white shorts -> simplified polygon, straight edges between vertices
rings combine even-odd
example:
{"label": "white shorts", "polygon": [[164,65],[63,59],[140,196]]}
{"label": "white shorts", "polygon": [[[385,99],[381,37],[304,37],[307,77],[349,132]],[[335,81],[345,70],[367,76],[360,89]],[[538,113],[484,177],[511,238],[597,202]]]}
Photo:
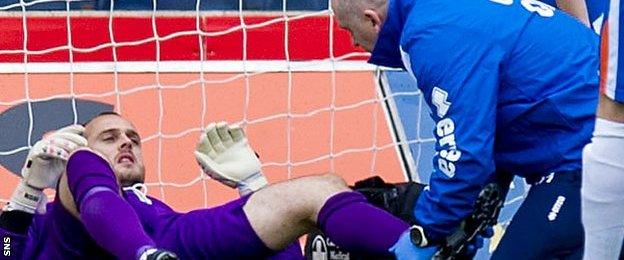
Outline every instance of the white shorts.
{"label": "white shorts", "polygon": [[624,124],[613,122],[597,118],[593,141],[585,147],[583,153],[583,177],[581,193],[582,199],[582,219],[585,231],[585,242],[584,259],[618,259],[624,236]]}

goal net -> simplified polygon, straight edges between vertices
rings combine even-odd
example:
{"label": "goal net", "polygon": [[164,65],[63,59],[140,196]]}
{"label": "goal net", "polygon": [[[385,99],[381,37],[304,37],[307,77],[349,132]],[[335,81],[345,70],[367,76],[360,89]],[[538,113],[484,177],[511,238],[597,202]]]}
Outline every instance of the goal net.
{"label": "goal net", "polygon": [[[0,198],[7,200],[18,179],[13,173],[19,173],[28,150],[44,133],[67,124],[84,122],[100,111],[114,110],[134,122],[142,137],[149,194],[182,211],[219,204],[237,196],[234,191],[206,178],[199,170],[192,153],[202,127],[213,121],[237,122],[245,127],[251,143],[263,162],[263,169],[271,183],[310,174],[336,172],[351,182],[376,174],[392,181],[403,181],[406,167],[397,151],[400,146],[386,112],[389,96],[381,95],[378,88],[381,74],[365,62],[369,55],[353,47],[347,32],[338,28],[330,10],[294,12],[201,11],[119,11],[111,4],[109,11],[70,11],[76,1],[60,2],[66,11],[25,11],[38,2],[60,3],[53,1],[33,1],[0,6],[0,16],[0,129],[0,162],[3,166]],[[402,95],[411,96],[418,95],[417,90]],[[415,138],[412,143],[423,141]]]}

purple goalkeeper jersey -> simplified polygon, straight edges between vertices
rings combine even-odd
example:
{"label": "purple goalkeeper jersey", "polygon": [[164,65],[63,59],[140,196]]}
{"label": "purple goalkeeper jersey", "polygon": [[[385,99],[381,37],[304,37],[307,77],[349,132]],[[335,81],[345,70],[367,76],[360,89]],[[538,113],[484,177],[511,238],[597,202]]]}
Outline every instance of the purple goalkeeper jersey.
{"label": "purple goalkeeper jersey", "polygon": [[[178,213],[162,202],[153,198],[148,197],[137,191],[127,190],[122,194],[138,215],[145,231],[156,243],[158,247],[175,252],[182,259],[245,259],[266,257],[272,259],[303,259],[298,243],[294,243],[285,250],[276,254],[266,247],[254,232],[244,214],[242,208],[249,196],[238,199],[217,207],[197,210],[186,213]],[[58,200],[47,205],[47,213],[43,215],[35,215],[27,234],[17,234],[0,228],[0,236],[11,238],[11,258],[18,259],[110,259],[114,257],[98,246],[81,223],[68,212]],[[115,218],[115,214],[111,214],[110,218]]]}

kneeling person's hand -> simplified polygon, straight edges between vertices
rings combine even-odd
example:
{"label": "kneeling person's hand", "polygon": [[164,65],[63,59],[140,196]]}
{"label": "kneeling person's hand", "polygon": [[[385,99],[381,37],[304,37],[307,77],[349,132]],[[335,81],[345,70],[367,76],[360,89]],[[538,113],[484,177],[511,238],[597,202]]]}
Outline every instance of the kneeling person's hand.
{"label": "kneeling person's hand", "polygon": [[411,237],[411,228],[403,233],[396,243],[389,250],[395,255],[396,259],[401,260],[431,260],[438,249],[438,247],[434,246],[429,246],[421,247],[414,244]]}

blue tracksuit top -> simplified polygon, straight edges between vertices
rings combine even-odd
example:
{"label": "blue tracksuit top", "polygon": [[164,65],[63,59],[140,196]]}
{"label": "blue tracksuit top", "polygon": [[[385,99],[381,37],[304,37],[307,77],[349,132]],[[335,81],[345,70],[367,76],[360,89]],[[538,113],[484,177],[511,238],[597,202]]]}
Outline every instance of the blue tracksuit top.
{"label": "blue tracksuit top", "polygon": [[479,192],[496,171],[505,171],[524,177],[537,177],[556,171],[581,170],[581,149],[590,141],[598,95],[598,36],[574,19],[543,3],[533,0],[389,0],[387,17],[381,29],[369,62],[383,66],[404,68],[414,76],[426,102],[430,106],[435,124],[434,132],[437,142],[429,188],[418,198],[414,212],[416,219],[425,230],[430,241],[439,241],[454,230],[462,219],[472,212],[474,202]]}

